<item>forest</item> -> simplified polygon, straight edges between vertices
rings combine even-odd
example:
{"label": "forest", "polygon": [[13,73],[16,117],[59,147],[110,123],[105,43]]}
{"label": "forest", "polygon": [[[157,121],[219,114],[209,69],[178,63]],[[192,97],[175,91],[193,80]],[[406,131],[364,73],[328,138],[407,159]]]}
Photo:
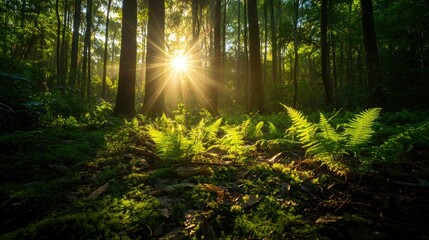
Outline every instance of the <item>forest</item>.
{"label": "forest", "polygon": [[0,0],[0,239],[349,239],[429,239],[429,0],[97,0]]}

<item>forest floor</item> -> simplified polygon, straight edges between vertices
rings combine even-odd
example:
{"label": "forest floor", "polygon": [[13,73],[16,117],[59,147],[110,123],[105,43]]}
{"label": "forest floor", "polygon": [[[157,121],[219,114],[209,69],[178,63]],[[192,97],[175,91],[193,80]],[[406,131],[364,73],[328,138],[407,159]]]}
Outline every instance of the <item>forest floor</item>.
{"label": "forest floor", "polygon": [[304,151],[298,148],[281,151],[263,151],[257,149],[248,153],[245,161],[236,161],[215,151],[206,154],[202,160],[173,162],[163,161],[156,157],[154,144],[148,139],[137,134],[124,125],[114,125],[107,127],[69,126],[47,127],[36,130],[11,133],[0,136],[0,239],[129,239],[312,239],[429,239],[429,148],[415,148],[396,163],[374,165],[374,172],[362,175],[350,174],[345,177],[334,174],[318,162],[304,156]]}

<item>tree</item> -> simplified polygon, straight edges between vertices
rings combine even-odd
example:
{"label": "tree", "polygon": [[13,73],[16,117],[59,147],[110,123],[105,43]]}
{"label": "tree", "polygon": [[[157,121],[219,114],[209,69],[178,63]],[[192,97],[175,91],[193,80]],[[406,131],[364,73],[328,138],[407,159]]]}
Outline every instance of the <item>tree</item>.
{"label": "tree", "polygon": [[108,47],[108,36],[109,30],[110,16],[110,12],[112,0],[108,0],[107,12],[105,30],[104,50],[103,57],[103,67],[102,86],[101,96],[104,100],[106,96],[106,85],[107,71]]}
{"label": "tree", "polygon": [[79,36],[80,23],[81,5],[81,0],[75,0],[75,9],[73,23],[73,29],[72,44],[71,55],[70,72],[69,85],[73,87],[76,85],[76,81],[78,69],[78,58]]}
{"label": "tree", "polygon": [[277,28],[275,19],[274,8],[274,0],[269,0],[270,14],[271,37],[272,51],[271,50],[272,58],[272,76],[274,91],[274,93],[277,93],[278,81],[278,58],[277,53],[278,49],[277,40]]}
{"label": "tree", "polygon": [[375,106],[384,106],[384,96],[382,88],[381,73],[379,61],[378,48],[376,35],[373,16],[373,7],[372,0],[360,0],[361,7],[362,21],[364,42],[366,53],[366,62],[368,73],[368,85],[370,89],[370,105]]}
{"label": "tree", "polygon": [[214,15],[214,34],[213,45],[214,51],[212,59],[211,80],[208,87],[209,88],[208,95],[209,95],[208,102],[206,108],[213,114],[217,114],[218,101],[219,87],[222,75],[221,73],[222,61],[221,38],[221,0],[216,0],[215,4]]}
{"label": "tree", "polygon": [[137,18],[137,0],[124,0],[123,3],[122,26],[121,47],[119,70],[119,78],[116,102],[114,110],[114,115],[120,115],[131,116],[135,114],[135,93],[136,71],[137,44],[136,40]]}
{"label": "tree", "polygon": [[258,23],[257,2],[256,0],[249,0],[248,3],[249,32],[249,44],[251,80],[251,88],[250,111],[263,111],[263,95],[262,76],[261,67],[260,50],[259,27]]}
{"label": "tree", "polygon": [[298,43],[298,20],[299,4],[300,6],[299,0],[294,0],[294,21],[293,19],[294,25],[294,34],[293,38],[294,52],[294,67],[293,76],[294,90],[293,101],[293,105],[295,108],[297,104],[298,90],[298,78],[299,64]]}
{"label": "tree", "polygon": [[85,95],[85,86],[87,89],[87,96],[89,100],[90,94],[90,74],[91,56],[90,51],[91,53],[91,44],[92,12],[92,0],[87,0],[86,21],[86,27],[84,41],[83,57],[82,78],[81,85],[80,83],[82,97],[83,96]]}
{"label": "tree", "polygon": [[332,105],[334,100],[333,96],[333,92],[331,80],[329,74],[329,49],[327,36],[328,18],[328,0],[322,0],[321,9],[321,54],[322,74],[322,78],[324,86],[326,97],[326,104],[328,105]]}
{"label": "tree", "polygon": [[143,114],[150,116],[158,116],[163,113],[165,104],[164,100],[165,78],[164,70],[166,61],[164,52],[165,48],[165,9],[164,0],[149,0],[149,11],[148,28],[147,39],[146,62],[146,73],[145,92],[143,110]]}

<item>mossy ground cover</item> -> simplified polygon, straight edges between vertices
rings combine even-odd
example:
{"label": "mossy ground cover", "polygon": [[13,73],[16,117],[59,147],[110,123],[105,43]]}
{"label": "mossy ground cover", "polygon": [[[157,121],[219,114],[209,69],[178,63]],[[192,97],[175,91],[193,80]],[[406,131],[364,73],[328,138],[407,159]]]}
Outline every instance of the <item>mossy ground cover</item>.
{"label": "mossy ground cover", "polygon": [[[192,118],[182,113],[170,120],[158,123],[139,117],[132,120],[110,119],[82,123],[76,120],[59,121],[56,125],[41,127],[35,130],[5,134],[0,137],[0,239],[201,239],[427,239],[429,220],[429,177],[429,146],[422,143],[412,144],[411,133],[399,139],[407,149],[390,161],[373,162],[369,171],[341,176],[332,172],[324,165],[308,156],[296,142],[279,138],[291,124],[286,115],[225,117],[218,133],[210,136],[204,134],[204,127],[198,128],[201,123],[200,117]],[[383,114],[375,127],[374,142],[380,145],[390,137],[403,133],[405,129],[416,129],[424,125],[428,118],[428,113],[402,113]],[[148,132],[149,125],[153,128],[164,125],[170,128],[181,147],[173,154],[174,158],[164,158]],[[198,151],[189,147],[195,139],[200,139]],[[278,128],[275,132],[270,124],[258,125],[261,121],[270,122]],[[347,113],[339,115],[339,119],[348,118]],[[212,127],[216,118],[205,124]],[[235,144],[232,151],[227,144]]]}

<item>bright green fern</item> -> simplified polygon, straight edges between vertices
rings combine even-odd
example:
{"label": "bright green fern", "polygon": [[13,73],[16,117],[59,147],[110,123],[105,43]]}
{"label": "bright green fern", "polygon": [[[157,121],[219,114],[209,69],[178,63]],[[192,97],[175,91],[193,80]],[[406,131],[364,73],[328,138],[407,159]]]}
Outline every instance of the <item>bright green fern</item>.
{"label": "bright green fern", "polygon": [[368,109],[358,114],[345,125],[342,131],[334,127],[328,122],[332,119],[327,119],[321,112],[320,115],[319,123],[315,123],[309,122],[305,116],[299,111],[290,107],[283,105],[286,109],[288,114],[292,120],[292,125],[289,131],[294,132],[297,139],[303,146],[306,150],[306,154],[313,157],[329,167],[329,169],[343,176],[350,171],[350,167],[346,162],[346,158],[351,155],[358,158],[365,144],[369,143],[374,132],[372,128],[379,115],[381,108],[374,108]]}

